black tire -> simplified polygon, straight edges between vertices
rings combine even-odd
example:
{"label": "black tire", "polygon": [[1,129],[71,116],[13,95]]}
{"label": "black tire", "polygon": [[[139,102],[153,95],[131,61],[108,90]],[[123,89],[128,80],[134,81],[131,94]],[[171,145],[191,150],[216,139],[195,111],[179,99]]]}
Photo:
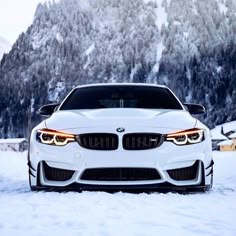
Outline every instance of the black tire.
{"label": "black tire", "polygon": [[205,190],[204,191],[204,192],[209,191],[212,189],[213,185],[213,178],[214,180],[213,175],[214,177],[213,172],[213,168],[212,166],[211,180],[210,185],[206,186]]}
{"label": "black tire", "polygon": [[[40,189],[38,186],[37,182],[36,185],[37,186],[32,186],[30,174],[31,169],[30,171],[30,166],[28,170],[28,176],[29,186],[32,192],[33,191],[39,191]],[[28,158],[28,164],[30,161],[29,151],[27,156]],[[38,177],[38,170],[37,172],[37,179]]]}
{"label": "black tire", "polygon": [[30,173],[30,168],[28,174],[29,184],[31,191],[37,191],[38,190],[37,186],[32,186],[31,182]]}
{"label": "black tire", "polygon": [[210,189],[212,189],[213,185],[213,184],[214,180],[213,182],[214,178],[214,174],[212,173],[214,173],[213,168],[212,166],[212,169],[211,180]]}

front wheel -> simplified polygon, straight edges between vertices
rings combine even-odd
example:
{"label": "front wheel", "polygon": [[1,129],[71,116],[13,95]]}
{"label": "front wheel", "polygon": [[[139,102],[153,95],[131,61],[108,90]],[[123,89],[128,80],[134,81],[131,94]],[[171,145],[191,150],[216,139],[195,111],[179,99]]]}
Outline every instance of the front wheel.
{"label": "front wheel", "polygon": [[[28,176],[29,186],[31,190],[32,191],[36,191],[41,190],[38,187],[37,183],[37,179],[38,171],[34,170],[36,169],[34,167],[33,169],[30,159],[29,151],[28,154]],[[35,184],[32,183],[36,182],[35,183]]]}
{"label": "front wheel", "polygon": [[213,175],[214,177],[213,172],[213,166],[212,168],[211,181],[210,186],[210,190],[213,186],[213,178],[214,180]]}
{"label": "front wheel", "polygon": [[38,191],[39,190],[37,186],[32,185],[31,178],[33,178],[30,173],[30,167],[29,169],[28,176],[29,184],[31,191]]}

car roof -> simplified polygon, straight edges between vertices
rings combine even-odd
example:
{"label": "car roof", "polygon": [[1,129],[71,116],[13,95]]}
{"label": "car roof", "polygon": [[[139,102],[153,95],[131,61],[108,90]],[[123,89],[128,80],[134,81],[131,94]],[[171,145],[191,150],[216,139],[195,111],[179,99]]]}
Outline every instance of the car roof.
{"label": "car roof", "polygon": [[167,86],[163,85],[152,84],[144,83],[96,83],[94,84],[89,84],[76,86],[75,88],[93,87],[102,86],[147,86],[163,88],[167,88]]}

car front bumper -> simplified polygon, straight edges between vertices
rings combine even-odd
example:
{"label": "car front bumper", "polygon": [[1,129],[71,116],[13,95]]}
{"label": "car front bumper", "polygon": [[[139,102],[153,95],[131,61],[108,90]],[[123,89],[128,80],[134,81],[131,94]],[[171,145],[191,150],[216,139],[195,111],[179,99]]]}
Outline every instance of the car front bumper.
{"label": "car front bumper", "polygon": [[[78,143],[70,143],[63,147],[51,146],[32,141],[29,153],[30,177],[31,185],[49,189],[50,188],[61,190],[66,189],[71,190],[75,189],[80,190],[109,190],[113,191],[122,190],[162,190],[170,189],[175,190],[189,189],[210,186],[211,182],[212,162],[211,152],[208,147],[207,141],[198,144],[183,146],[178,146],[169,142],[164,142],[160,147],[148,150],[138,151],[128,151],[121,148],[114,151],[95,151],[82,148]],[[85,170],[93,168],[153,168],[157,170],[160,176],[160,179],[151,180],[119,181],[82,180],[81,177]],[[46,178],[43,162],[51,168],[73,171],[72,177],[64,181],[53,181]],[[198,167],[195,178],[184,180],[177,180],[171,177],[168,171],[192,167],[197,161]]]}

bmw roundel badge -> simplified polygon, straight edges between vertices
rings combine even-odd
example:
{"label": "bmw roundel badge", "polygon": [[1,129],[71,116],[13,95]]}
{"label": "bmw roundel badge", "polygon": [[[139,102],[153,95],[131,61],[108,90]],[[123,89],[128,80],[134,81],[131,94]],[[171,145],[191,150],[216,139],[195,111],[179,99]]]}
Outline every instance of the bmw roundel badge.
{"label": "bmw roundel badge", "polygon": [[120,133],[125,131],[125,129],[121,127],[120,127],[116,129],[117,132],[121,132]]}

